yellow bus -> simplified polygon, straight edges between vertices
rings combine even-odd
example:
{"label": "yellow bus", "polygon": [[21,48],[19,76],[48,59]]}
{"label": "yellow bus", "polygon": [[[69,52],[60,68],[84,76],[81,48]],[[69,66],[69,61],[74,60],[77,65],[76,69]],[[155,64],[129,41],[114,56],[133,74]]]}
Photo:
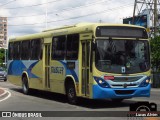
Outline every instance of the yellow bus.
{"label": "yellow bus", "polygon": [[12,38],[9,40],[8,69],[8,79],[11,83],[22,86],[24,94],[28,94],[31,89],[35,89],[47,91],[64,94],[67,96],[69,103],[74,104],[77,102],[77,97],[82,97],[92,99],[111,99],[117,101],[134,97],[149,97],[151,88],[150,81],[151,70],[150,67],[150,53],[149,40],[145,28],[139,26],[120,24],[91,23],[80,23],[72,26],[66,26],[59,28],[46,30],[40,33],[39,33]]}

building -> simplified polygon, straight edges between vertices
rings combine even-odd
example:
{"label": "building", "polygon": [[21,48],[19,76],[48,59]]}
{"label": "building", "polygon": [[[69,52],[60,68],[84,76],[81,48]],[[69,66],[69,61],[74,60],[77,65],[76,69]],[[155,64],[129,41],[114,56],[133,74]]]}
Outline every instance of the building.
{"label": "building", "polygon": [[[151,14],[151,11],[147,9],[143,9],[145,10],[142,10],[141,14],[140,12],[136,17],[135,15],[134,22],[135,23],[131,23],[133,22],[133,17],[124,18],[123,21],[124,24],[132,24],[141,26],[145,27],[148,33],[149,37],[153,37],[154,35],[154,21],[153,23],[154,19],[153,16],[149,15]],[[156,24],[158,30],[160,30],[160,12],[156,13],[158,14],[158,19],[157,26]],[[156,34],[159,35],[159,33]]]}
{"label": "building", "polygon": [[135,16],[134,20],[134,24],[133,21],[133,17],[125,18],[123,19],[123,23],[126,24],[132,24],[145,27],[146,28],[148,28],[148,21],[147,17],[148,17],[146,13],[145,15],[141,15]]}
{"label": "building", "polygon": [[146,28],[150,28],[151,26],[151,21],[153,20],[150,19],[149,10],[146,9],[142,11],[143,12],[134,17],[134,23],[132,23],[133,21],[133,17],[125,18],[123,19],[123,23],[126,24],[132,24],[142,26]]}
{"label": "building", "polygon": [[7,17],[0,17],[0,48],[7,48]]}

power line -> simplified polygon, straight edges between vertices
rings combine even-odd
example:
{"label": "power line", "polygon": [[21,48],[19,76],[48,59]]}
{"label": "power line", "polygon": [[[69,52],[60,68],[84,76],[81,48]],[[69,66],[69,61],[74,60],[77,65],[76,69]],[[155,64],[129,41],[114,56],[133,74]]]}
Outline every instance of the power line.
{"label": "power line", "polygon": [[[46,22],[49,23],[51,23],[64,21],[69,20],[76,19],[84,17],[87,17],[92,15],[104,13],[110,11],[112,11],[126,7],[129,7],[134,5],[132,4],[128,4],[115,8],[113,8],[101,11],[97,12],[84,15],[74,17],[63,19],[51,21]],[[40,23],[26,24],[18,24],[12,25],[14,24],[8,24],[8,26],[28,26],[29,25],[30,26],[40,24],[44,24],[44,22],[42,22]]]}
{"label": "power line", "polygon": [[[63,0],[53,0],[55,1],[51,1],[44,3],[31,5],[29,6],[18,7],[8,8],[4,8],[7,9],[18,9],[30,7],[39,6],[50,3],[62,1]],[[16,0],[14,0],[14,1],[15,1]]]}
{"label": "power line", "polygon": [[[102,0],[102,1],[99,0],[98,2],[94,2],[90,3],[91,4],[77,6],[70,8],[63,9],[54,11],[54,12],[49,12],[49,14],[54,14],[52,13],[56,12],[60,13],[64,11],[66,12],[67,11],[73,10],[79,8],[91,6],[97,4],[95,5],[102,3],[108,2],[109,1],[113,1],[111,0],[104,0],[106,1]],[[59,12],[59,11],[60,11],[60,12]]]}
{"label": "power line", "polygon": [[[58,22],[63,21],[74,19],[78,19],[78,18],[91,16],[96,14],[100,14],[105,13],[109,11],[117,10],[118,9],[122,9],[120,8],[131,6],[131,4],[126,5],[124,6],[125,5],[115,8],[113,8],[101,11],[93,13],[92,13],[85,15],[78,16],[70,18],[63,19],[59,20],[52,21],[48,21],[48,23]],[[132,6],[133,6],[133,5],[132,4]]]}
{"label": "power line", "polygon": [[[48,14],[55,14],[55,12],[56,12],[60,13],[65,11],[66,12],[67,11],[74,10],[79,8],[91,6],[97,4],[103,3],[109,1],[113,1],[111,0],[104,0],[106,1],[103,0],[102,1],[94,2],[90,3],[86,5],[82,5],[68,8],[65,8],[60,10],[56,10],[53,12],[48,12]],[[25,17],[29,17],[36,16],[34,17],[39,16],[44,16],[44,14],[40,14],[38,15],[37,14],[33,15],[21,16],[8,17],[8,18],[12,18]]]}
{"label": "power line", "polygon": [[[6,5],[16,1],[17,0],[13,0],[8,2],[7,2],[1,5],[0,6],[1,7],[5,6]],[[0,7],[0,9],[1,9],[1,8]]]}

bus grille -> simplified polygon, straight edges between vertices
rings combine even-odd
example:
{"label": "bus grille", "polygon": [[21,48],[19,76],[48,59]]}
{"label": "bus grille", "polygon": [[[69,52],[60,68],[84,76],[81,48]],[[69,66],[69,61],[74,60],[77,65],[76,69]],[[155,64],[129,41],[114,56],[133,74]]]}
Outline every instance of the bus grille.
{"label": "bus grille", "polygon": [[144,76],[115,76],[115,78],[114,82],[133,82],[138,80],[142,78]]}
{"label": "bus grille", "polygon": [[[123,84],[114,84],[111,86],[116,87],[123,87]],[[133,87],[137,86],[137,84],[127,84],[127,87]]]}
{"label": "bus grille", "polygon": [[134,90],[115,90],[115,93],[118,94],[124,95],[127,94],[133,94],[134,92]]}

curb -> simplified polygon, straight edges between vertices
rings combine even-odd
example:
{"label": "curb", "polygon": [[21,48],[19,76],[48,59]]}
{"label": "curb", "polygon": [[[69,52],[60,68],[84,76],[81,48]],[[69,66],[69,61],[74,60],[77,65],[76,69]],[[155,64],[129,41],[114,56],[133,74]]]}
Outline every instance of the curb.
{"label": "curb", "polygon": [[0,97],[1,95],[2,94],[6,91],[4,89],[0,88]]}
{"label": "curb", "polygon": [[2,93],[0,93],[0,101],[2,101],[2,100],[7,98],[10,94],[9,92],[2,88],[0,88],[0,91],[2,91]]}
{"label": "curb", "polygon": [[0,99],[2,99],[8,96],[9,93],[6,91],[4,91],[4,93],[0,95]]}

